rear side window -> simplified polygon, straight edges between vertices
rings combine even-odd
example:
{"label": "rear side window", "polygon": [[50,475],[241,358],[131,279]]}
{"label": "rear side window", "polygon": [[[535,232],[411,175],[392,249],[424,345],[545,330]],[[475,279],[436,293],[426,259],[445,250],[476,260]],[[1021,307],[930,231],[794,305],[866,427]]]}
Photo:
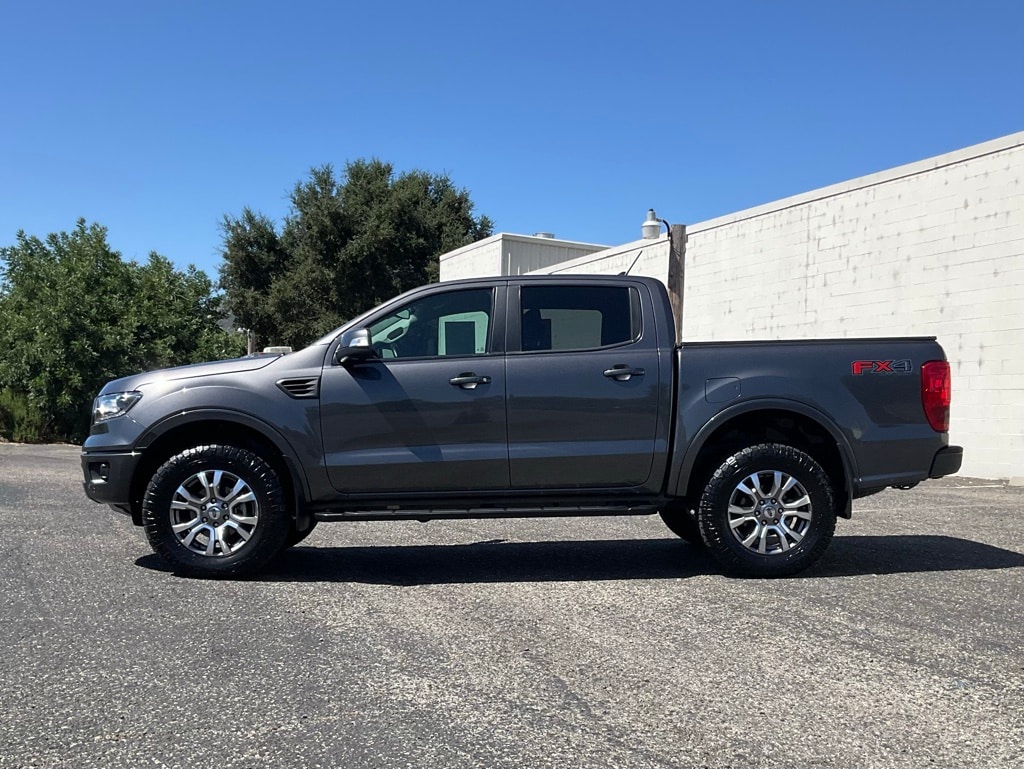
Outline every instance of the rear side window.
{"label": "rear side window", "polygon": [[616,286],[522,286],[520,290],[521,322],[521,350],[526,351],[594,349],[635,341],[640,335],[639,297],[633,288]]}

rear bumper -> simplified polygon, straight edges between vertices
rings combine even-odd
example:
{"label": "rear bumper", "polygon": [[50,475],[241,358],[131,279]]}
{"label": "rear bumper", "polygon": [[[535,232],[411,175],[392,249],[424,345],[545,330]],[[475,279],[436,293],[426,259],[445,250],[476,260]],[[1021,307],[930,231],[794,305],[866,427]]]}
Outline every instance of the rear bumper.
{"label": "rear bumper", "polygon": [[929,474],[929,478],[935,479],[958,472],[962,463],[963,449],[959,446],[948,446],[937,451],[933,459]]}
{"label": "rear bumper", "polygon": [[130,496],[132,478],[142,455],[136,452],[113,453],[101,452],[83,452],[81,456],[82,468],[84,477],[83,486],[86,495],[95,502],[107,504],[123,510],[130,510]]}

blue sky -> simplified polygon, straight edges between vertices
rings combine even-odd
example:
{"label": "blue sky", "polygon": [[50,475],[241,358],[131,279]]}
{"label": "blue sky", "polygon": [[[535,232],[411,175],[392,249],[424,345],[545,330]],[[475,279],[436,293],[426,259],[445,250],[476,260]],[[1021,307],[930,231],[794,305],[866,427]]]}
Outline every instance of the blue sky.
{"label": "blue sky", "polygon": [[72,228],[78,216],[108,226],[110,243],[127,258],[144,259],[150,250],[217,275],[221,218],[248,205],[280,221],[288,212],[288,192],[313,166],[375,156],[405,169],[448,172],[502,232],[550,231],[566,239],[612,244],[635,240],[648,206],[672,222],[695,222],[1024,129],[1024,2],[719,2],[715,3],[487,2],[98,2],[13,3],[0,5],[0,245],[12,245],[19,228],[36,235]]}

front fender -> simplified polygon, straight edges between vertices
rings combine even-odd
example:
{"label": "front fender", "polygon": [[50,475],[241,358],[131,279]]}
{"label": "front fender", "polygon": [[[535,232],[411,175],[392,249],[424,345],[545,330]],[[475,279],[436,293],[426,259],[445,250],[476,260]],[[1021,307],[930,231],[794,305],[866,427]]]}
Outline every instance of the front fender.
{"label": "front fender", "polygon": [[[135,445],[136,450],[142,452],[157,442],[164,436],[181,428],[208,422],[228,422],[244,427],[256,433],[274,445],[285,461],[304,498],[310,499],[310,485],[303,464],[298,458],[296,448],[277,428],[261,419],[244,412],[220,408],[199,408],[172,414],[149,426],[140,436]],[[210,435],[210,441],[217,441],[217,435]]]}

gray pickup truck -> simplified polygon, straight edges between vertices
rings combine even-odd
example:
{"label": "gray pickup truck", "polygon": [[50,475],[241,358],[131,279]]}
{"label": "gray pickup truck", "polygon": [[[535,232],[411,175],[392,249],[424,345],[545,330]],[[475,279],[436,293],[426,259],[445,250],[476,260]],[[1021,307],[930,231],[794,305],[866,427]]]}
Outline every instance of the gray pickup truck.
{"label": "gray pickup truck", "polygon": [[642,277],[542,276],[467,280],[420,287],[366,313],[298,352],[196,365],[129,376],[107,383],[94,403],[91,434],[83,446],[82,461],[87,496],[130,515],[145,531],[152,548],[183,574],[228,577],[256,571],[323,521],[660,514],[672,532],[710,551],[728,572],[761,577],[792,575],[818,560],[833,537],[837,517],[850,518],[853,500],[891,486],[905,488],[958,471],[963,449],[947,444],[951,371],[935,338],[890,338],[678,344],[667,290],[658,281]]}

